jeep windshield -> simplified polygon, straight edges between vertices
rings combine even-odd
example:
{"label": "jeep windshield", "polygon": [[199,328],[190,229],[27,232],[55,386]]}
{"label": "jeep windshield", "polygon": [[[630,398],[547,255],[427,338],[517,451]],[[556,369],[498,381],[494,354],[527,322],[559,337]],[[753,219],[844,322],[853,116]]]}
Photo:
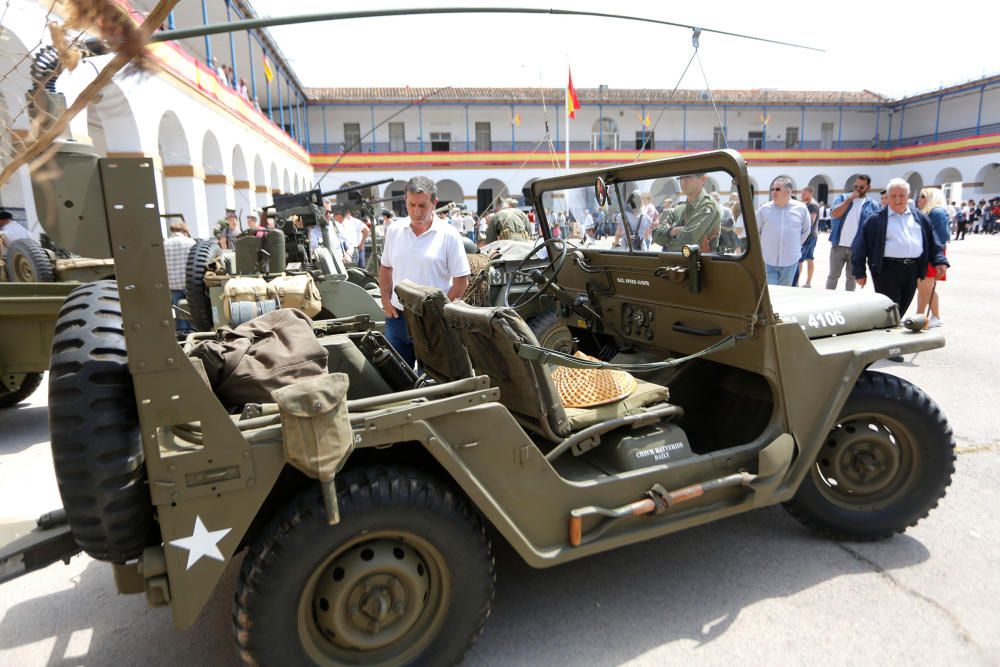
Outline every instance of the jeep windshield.
{"label": "jeep windshield", "polygon": [[744,207],[753,205],[741,201],[736,180],[729,172],[720,170],[691,173],[669,173],[653,178],[627,178],[610,171],[584,185],[542,190],[540,218],[547,229],[546,236],[557,238],[582,238],[583,247],[597,247],[610,252],[637,253],[680,252],[685,245],[697,245],[703,254],[742,256],[746,249],[746,235],[743,217]]}

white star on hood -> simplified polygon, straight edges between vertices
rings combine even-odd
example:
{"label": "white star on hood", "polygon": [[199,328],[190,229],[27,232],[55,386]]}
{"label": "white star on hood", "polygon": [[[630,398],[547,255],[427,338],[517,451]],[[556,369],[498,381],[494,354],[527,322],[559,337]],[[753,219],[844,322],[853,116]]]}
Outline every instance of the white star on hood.
{"label": "white star on hood", "polygon": [[204,556],[219,561],[226,560],[216,545],[231,531],[231,527],[213,531],[207,531],[200,517],[196,516],[193,534],[189,537],[173,540],[169,544],[189,551],[186,569],[188,570]]}

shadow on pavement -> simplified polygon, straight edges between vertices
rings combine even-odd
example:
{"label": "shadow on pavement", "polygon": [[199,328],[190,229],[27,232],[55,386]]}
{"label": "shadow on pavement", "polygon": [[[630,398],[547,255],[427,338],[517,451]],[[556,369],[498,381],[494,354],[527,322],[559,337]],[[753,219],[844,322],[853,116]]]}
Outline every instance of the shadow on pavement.
{"label": "shadow on pavement", "polygon": [[10,408],[0,410],[0,455],[18,453],[35,445],[48,442],[49,436],[48,409],[43,405],[30,405],[23,404]]}
{"label": "shadow on pavement", "polygon": [[[483,635],[468,657],[474,665],[546,664],[619,664],[657,647],[682,639],[706,645],[723,635],[744,609],[764,599],[788,597],[833,578],[872,571],[829,541],[813,535],[778,508],[768,508],[547,570],[533,570],[505,543],[495,539],[498,583],[494,609]],[[886,570],[905,568],[929,559],[930,554],[920,542],[904,534],[883,543],[885,560],[879,563]]]}
{"label": "shadow on pavement", "polygon": [[[72,577],[70,587],[48,595],[32,598],[12,606],[0,622],[0,653],[10,659],[15,649],[19,649],[16,655],[25,656],[30,652],[31,661],[19,664],[76,665],[167,665],[238,664],[231,628],[231,605],[242,557],[237,557],[229,566],[194,627],[183,631],[175,629],[170,608],[149,608],[143,595],[122,596],[116,592],[110,565],[88,560],[77,576]],[[3,586],[8,589],[32,577],[53,577],[66,576],[58,569],[67,567],[59,563]],[[35,643],[41,643],[41,647],[28,647]]]}
{"label": "shadow on pavement", "polygon": [[[798,525],[779,508],[769,508],[546,570],[531,569],[502,539],[494,536],[498,578],[495,604],[485,632],[468,657],[467,665],[555,664],[618,664],[673,641],[692,640],[703,646],[723,636],[745,608],[765,599],[787,597],[839,576],[872,572],[869,566]],[[44,649],[46,664],[236,664],[231,625],[231,603],[241,559],[233,561],[193,629],[175,631],[169,609],[148,609],[143,596],[119,596],[113,586],[111,568],[90,560],[73,580],[70,588],[44,596],[15,602],[0,622],[0,653],[19,655]],[[879,563],[886,571],[912,566],[930,558],[925,546],[904,534],[881,544]],[[58,564],[5,586],[15,586],[32,577],[60,577]]]}

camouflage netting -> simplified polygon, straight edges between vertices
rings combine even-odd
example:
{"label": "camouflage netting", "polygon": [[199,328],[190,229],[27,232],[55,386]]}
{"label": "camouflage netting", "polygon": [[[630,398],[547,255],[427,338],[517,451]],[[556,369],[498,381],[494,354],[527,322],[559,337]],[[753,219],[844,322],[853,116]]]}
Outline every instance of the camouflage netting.
{"label": "camouflage netting", "polygon": [[489,301],[489,258],[482,253],[468,255],[471,270],[469,286],[462,298],[467,304],[482,307],[491,305]]}

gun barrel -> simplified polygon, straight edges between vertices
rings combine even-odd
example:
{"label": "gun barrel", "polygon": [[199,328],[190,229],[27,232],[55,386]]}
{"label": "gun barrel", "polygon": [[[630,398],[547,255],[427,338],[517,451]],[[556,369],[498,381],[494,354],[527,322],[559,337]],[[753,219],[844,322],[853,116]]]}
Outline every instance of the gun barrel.
{"label": "gun barrel", "polygon": [[355,185],[342,188],[321,193],[321,197],[325,197],[333,195],[355,191],[384,184],[393,182],[393,178],[388,178],[380,180],[356,185]]}

